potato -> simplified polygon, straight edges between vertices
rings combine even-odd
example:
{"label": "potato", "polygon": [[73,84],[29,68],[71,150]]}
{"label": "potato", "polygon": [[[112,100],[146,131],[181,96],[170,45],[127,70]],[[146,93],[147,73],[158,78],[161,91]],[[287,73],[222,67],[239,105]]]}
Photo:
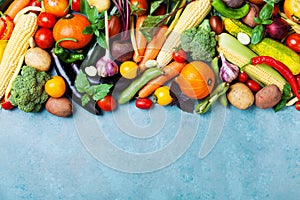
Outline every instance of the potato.
{"label": "potato", "polygon": [[47,101],[45,106],[47,111],[52,114],[56,116],[62,117],[66,117],[70,116],[73,112],[73,107],[71,102],[68,98],[64,97],[56,98],[50,97]]}
{"label": "potato", "polygon": [[281,92],[277,85],[272,84],[267,86],[266,86],[257,92],[255,96],[255,105],[260,108],[265,109],[271,108],[277,104],[278,104],[281,99]]}
{"label": "potato", "polygon": [[227,97],[229,102],[234,106],[239,109],[240,109],[244,110],[248,108],[252,105],[254,104],[254,96],[251,90],[243,83],[238,82],[230,86],[230,87],[227,93]]}
{"label": "potato", "polygon": [[51,57],[49,53],[45,50],[39,47],[35,47],[28,49],[25,55],[25,61],[26,65],[30,66],[34,68],[39,71],[45,71],[45,72],[50,70],[51,62]]}

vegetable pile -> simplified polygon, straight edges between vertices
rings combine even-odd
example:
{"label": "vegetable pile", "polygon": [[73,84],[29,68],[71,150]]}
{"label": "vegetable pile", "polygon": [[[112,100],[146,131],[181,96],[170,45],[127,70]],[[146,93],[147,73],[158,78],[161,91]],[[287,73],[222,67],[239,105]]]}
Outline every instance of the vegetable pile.
{"label": "vegetable pile", "polygon": [[233,106],[238,109],[245,110],[255,106],[260,109],[274,109],[274,113],[293,104],[300,112],[300,29],[299,0],[174,0],[103,0],[99,1],[85,0],[1,0],[0,25],[0,91],[1,107],[5,110],[17,109],[33,113],[38,112],[44,108],[50,113],[59,117],[70,117],[74,111],[73,102],[92,114],[99,115],[116,110],[119,106],[134,101],[137,108],[146,110],[156,106],[175,106],[186,112],[201,114],[208,112],[213,104],[219,103],[227,107]]}

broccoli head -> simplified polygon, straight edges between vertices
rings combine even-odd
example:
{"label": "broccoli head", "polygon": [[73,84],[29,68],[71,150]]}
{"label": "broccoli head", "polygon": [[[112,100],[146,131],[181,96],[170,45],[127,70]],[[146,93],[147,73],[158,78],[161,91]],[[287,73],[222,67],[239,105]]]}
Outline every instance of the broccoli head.
{"label": "broccoli head", "polygon": [[16,78],[13,82],[11,92],[11,103],[16,106],[21,110],[25,112],[38,112],[42,106],[42,104],[46,102],[49,96],[45,91],[44,88],[45,83],[51,78],[46,72],[41,72],[36,70],[32,67],[28,66],[23,66],[20,74]]}
{"label": "broccoli head", "polygon": [[215,55],[216,53],[216,45],[217,43],[215,37],[215,32],[211,30],[210,24],[208,19],[206,19],[196,28],[192,28],[185,31],[181,35],[181,45],[182,49],[188,53],[190,53],[191,58],[194,60],[211,61]]}

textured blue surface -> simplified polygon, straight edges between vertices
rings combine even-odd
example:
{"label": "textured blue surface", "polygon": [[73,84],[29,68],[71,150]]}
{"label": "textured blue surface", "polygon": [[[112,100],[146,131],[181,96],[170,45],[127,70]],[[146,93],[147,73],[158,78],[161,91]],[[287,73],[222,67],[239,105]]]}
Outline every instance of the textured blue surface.
{"label": "textured blue surface", "polygon": [[[28,114],[17,110],[9,111],[0,110],[0,200],[27,199],[66,199],[79,200],[86,199],[90,200],[97,199],[149,199],[153,200],[182,199],[192,200],[197,199],[266,199],[279,200],[284,199],[295,200],[300,198],[300,135],[299,131],[300,123],[300,113],[293,108],[288,108],[277,113],[272,110],[263,110],[252,108],[246,111],[241,111],[232,107],[225,110],[225,118],[219,119],[212,114],[217,111],[218,107],[205,115],[184,115],[176,108],[167,108],[161,116],[163,122],[158,132],[151,136],[143,138],[124,134],[125,129],[129,132],[124,125],[120,126],[115,122],[120,121],[118,113],[106,113],[101,117],[95,117],[88,114],[76,106],[75,115],[71,118],[59,118],[51,115],[45,111],[37,114]],[[104,147],[88,148],[83,141],[84,137],[93,137],[80,129],[80,120],[97,124],[98,129],[93,130],[96,146],[98,141],[97,135],[103,132],[108,140],[124,152],[140,154],[162,150],[176,136],[176,132],[184,122],[183,128],[192,129],[196,132],[195,137],[187,132],[187,137],[192,140],[185,152],[170,164],[155,170],[137,173],[120,171],[117,167],[113,168],[97,158],[97,151]],[[212,152],[203,159],[199,159],[199,149],[210,126],[221,124],[222,134]],[[138,127],[151,127],[151,115],[146,111],[134,110],[132,104],[127,113]],[[127,163],[120,160],[119,166],[143,166],[143,163]],[[173,154],[161,155],[162,161],[157,157],[157,162],[163,162]],[[110,151],[106,159],[113,158]],[[191,126],[183,120],[191,120]],[[223,120],[220,124],[215,120]]]}

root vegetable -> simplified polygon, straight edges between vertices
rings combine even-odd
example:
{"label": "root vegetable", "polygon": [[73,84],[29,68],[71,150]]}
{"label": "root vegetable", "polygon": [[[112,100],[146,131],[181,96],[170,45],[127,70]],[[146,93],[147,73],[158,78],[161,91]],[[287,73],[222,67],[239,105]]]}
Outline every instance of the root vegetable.
{"label": "root vegetable", "polygon": [[271,85],[266,86],[257,92],[255,96],[255,105],[260,108],[262,109],[266,109],[274,107],[277,103],[278,104],[281,99],[281,92],[277,86],[273,84]]}
{"label": "root vegetable", "polygon": [[66,97],[56,98],[50,97],[47,101],[45,106],[47,111],[52,114],[59,117],[67,117],[71,115],[73,111],[73,107],[71,101],[67,98]]}
{"label": "root vegetable", "polygon": [[230,86],[230,87],[227,94],[228,101],[235,107],[239,109],[244,110],[248,108],[252,105],[253,105],[255,99],[253,94],[251,90],[243,83],[238,82]]}
{"label": "root vegetable", "polygon": [[34,68],[39,71],[49,71],[51,64],[51,57],[49,53],[39,47],[36,47],[28,49],[25,56],[25,61],[26,65],[30,66]]}
{"label": "root vegetable", "polygon": [[245,2],[244,0],[222,0],[226,5],[227,6],[231,8],[238,8],[242,6]]}

